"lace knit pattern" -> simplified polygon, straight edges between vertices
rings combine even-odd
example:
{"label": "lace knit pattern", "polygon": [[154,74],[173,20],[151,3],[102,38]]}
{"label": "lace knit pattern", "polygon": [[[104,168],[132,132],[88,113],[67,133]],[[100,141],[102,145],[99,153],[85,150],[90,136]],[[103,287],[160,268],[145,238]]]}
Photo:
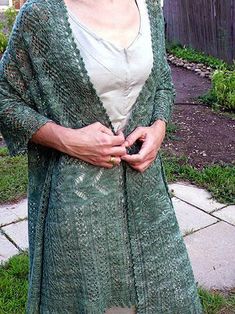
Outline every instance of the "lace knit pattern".
{"label": "lace knit pattern", "polygon": [[[102,314],[113,306],[134,307],[137,314],[201,314],[202,310],[192,269],[170,196],[160,152],[150,167],[143,173],[137,172],[123,161],[120,166],[109,169],[94,166],[88,163],[47,147],[29,141],[34,132],[49,121],[71,128],[79,128],[98,121],[115,131],[104,108],[91,83],[69,27],[67,11],[63,0],[28,0],[21,8],[12,31],[9,43],[0,64],[0,128],[11,155],[28,154],[29,183],[28,190],[29,245],[30,265],[28,298],[26,314]],[[130,118],[123,133],[128,136],[137,126],[150,126],[157,118],[169,122],[171,118],[175,92],[166,56],[164,38],[164,23],[160,1],[147,0],[148,9],[151,26],[154,61],[151,73],[136,101]],[[137,144],[128,149],[131,154],[140,150]]]}

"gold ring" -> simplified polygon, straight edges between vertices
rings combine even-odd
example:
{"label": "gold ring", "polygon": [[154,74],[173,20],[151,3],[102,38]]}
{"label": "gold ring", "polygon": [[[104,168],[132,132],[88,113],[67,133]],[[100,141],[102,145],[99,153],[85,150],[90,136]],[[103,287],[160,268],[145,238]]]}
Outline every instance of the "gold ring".
{"label": "gold ring", "polygon": [[116,159],[114,156],[110,156],[109,164],[110,163],[113,165],[115,165]]}

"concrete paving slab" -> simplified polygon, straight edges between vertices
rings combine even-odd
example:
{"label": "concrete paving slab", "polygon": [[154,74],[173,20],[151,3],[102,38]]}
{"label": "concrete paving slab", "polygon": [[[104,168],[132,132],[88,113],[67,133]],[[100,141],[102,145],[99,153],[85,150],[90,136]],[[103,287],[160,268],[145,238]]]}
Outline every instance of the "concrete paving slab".
{"label": "concrete paving slab", "polygon": [[231,205],[217,211],[213,212],[213,215],[221,219],[234,225],[235,225],[235,205]]}
{"label": "concrete paving slab", "polygon": [[175,183],[169,184],[169,188],[177,198],[178,198],[200,208],[209,213],[217,209],[219,209],[225,206],[226,204],[219,203],[213,199],[211,199],[211,194],[207,191],[205,189],[199,188],[195,185],[190,184],[186,182],[178,182],[180,183]]}
{"label": "concrete paving slab", "polygon": [[27,249],[28,247],[28,220],[24,220],[17,223],[14,223],[6,226],[2,228],[7,235],[22,249]]}
{"label": "concrete paving slab", "polygon": [[18,250],[4,235],[0,234],[0,264],[4,263],[6,261],[12,256],[20,252]]}
{"label": "concrete paving slab", "polygon": [[27,209],[27,199],[23,199],[15,204],[8,204],[0,205],[0,226],[5,226],[3,225],[9,224],[20,219],[26,218],[28,214]]}
{"label": "concrete paving slab", "polygon": [[172,198],[172,199],[176,215],[182,234],[185,235],[215,223],[219,220],[191,205],[180,200],[175,197]]}
{"label": "concrete paving slab", "polygon": [[235,228],[229,224],[222,221],[207,227],[192,234],[187,236],[184,238],[192,265],[196,281],[205,288],[210,289],[222,289],[220,290],[235,288]]}

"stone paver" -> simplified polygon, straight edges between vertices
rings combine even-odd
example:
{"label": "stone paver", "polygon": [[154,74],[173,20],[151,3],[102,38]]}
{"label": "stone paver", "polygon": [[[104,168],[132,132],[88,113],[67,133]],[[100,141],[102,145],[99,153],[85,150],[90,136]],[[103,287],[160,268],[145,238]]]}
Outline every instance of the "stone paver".
{"label": "stone paver", "polygon": [[228,206],[215,212],[213,212],[213,215],[217,217],[234,225],[235,225],[235,205],[230,205],[232,206]]}
{"label": "stone paver", "polygon": [[211,198],[211,194],[207,191],[196,186],[188,183],[186,182],[174,183],[168,185],[170,189],[176,197],[191,204],[200,208],[209,213],[217,209],[219,209],[225,206],[227,204],[222,204],[212,199]]}
{"label": "stone paver", "polygon": [[0,234],[0,264],[1,264],[7,260],[12,256],[18,253],[19,252],[17,248],[7,239],[4,235]]}
{"label": "stone paver", "polygon": [[24,218],[27,217],[28,213],[27,212],[27,199],[25,199],[15,204],[12,204],[0,205],[0,227],[2,226]]}
{"label": "stone paver", "polygon": [[219,220],[191,205],[180,200],[175,197],[172,198],[172,199],[176,215],[182,234],[184,235],[193,231],[195,231],[215,223]]}
{"label": "stone paver", "polygon": [[5,233],[22,249],[27,249],[28,247],[28,220],[24,220],[17,223],[14,223],[10,225],[3,227],[2,228]]}
{"label": "stone paver", "polygon": [[219,222],[215,224],[199,231],[184,238],[192,264],[195,277],[199,284],[208,289],[222,289],[235,288],[235,228],[227,223],[223,222]]}

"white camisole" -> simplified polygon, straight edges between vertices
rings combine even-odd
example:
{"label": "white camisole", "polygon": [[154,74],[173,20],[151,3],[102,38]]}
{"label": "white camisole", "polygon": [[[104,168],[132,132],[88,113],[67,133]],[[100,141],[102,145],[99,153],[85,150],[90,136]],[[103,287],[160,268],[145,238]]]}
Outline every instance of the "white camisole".
{"label": "white camisole", "polygon": [[78,19],[69,8],[68,11],[69,21],[73,34],[74,38],[82,57],[90,79],[111,121],[115,131],[123,128],[127,121],[133,106],[143,86],[151,71],[153,63],[153,58],[150,26],[147,8],[145,0],[136,0],[139,9],[140,17],[140,26],[138,34],[131,44],[126,48],[120,48],[107,40],[103,39],[82,23]]}

